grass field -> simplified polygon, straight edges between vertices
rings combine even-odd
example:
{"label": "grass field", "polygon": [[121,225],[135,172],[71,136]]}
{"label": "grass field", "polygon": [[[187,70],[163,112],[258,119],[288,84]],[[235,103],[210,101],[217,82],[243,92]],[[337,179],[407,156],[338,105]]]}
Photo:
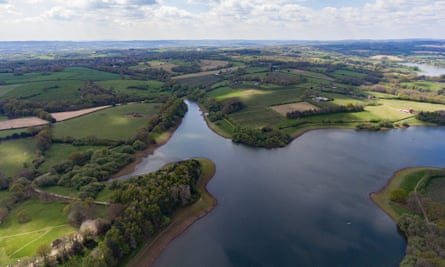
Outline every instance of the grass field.
{"label": "grass field", "polygon": [[85,81],[79,80],[55,80],[53,81],[49,81],[29,82],[21,84],[14,85],[14,89],[9,91],[2,96],[7,97],[22,97],[34,100],[41,101],[50,101],[64,99],[75,99],[79,98],[79,93],[77,89],[82,87]]}
{"label": "grass field", "polygon": [[397,100],[383,99],[378,100],[379,106],[367,106],[365,109],[377,117],[384,119],[388,119],[392,121],[404,119],[414,115],[400,111],[404,109],[413,108],[415,113],[422,111],[430,111],[443,110],[445,109],[445,105],[425,103],[421,102],[407,101]]}
{"label": "grass field", "polygon": [[0,171],[5,174],[9,176],[15,175],[19,171],[23,169],[25,165],[31,166],[32,161],[35,157],[36,147],[35,140],[27,138],[29,139],[24,139],[8,141],[0,143]]}
{"label": "grass field", "polygon": [[76,138],[91,136],[95,136],[98,138],[118,140],[126,140],[135,134],[137,129],[145,126],[148,120],[148,117],[156,113],[159,105],[151,103],[147,104],[141,104],[133,104],[123,105],[95,112],[81,117],[58,123],[54,126],[53,133],[55,137],[60,138],[68,136]]}
{"label": "grass field", "polygon": [[[98,85],[103,87],[103,88],[115,90],[114,91],[119,94],[124,94],[140,96],[147,96],[154,95],[158,94],[163,84],[163,82],[151,80],[150,81],[128,80],[109,80],[97,82]],[[135,87],[140,87],[145,86],[149,87],[145,90],[136,89]]]}
{"label": "grass field", "polygon": [[299,111],[316,110],[319,108],[307,102],[299,102],[297,103],[293,103],[275,106],[273,106],[270,108],[284,116],[286,116],[288,112]]}
{"label": "grass field", "polygon": [[427,187],[427,195],[432,198],[431,199],[440,203],[445,206],[445,177],[436,177],[432,179],[431,180]]}
{"label": "grass field", "polygon": [[[66,216],[62,215],[65,204],[54,202],[44,202],[32,199],[25,202],[11,212],[5,221],[0,227],[0,266],[17,263],[17,259],[28,256],[32,256],[36,253],[36,249],[42,244],[49,244],[56,239],[74,232],[76,230],[68,224]],[[21,211],[26,211],[31,218],[31,221],[21,224],[17,222],[17,214]]]}
{"label": "grass field", "polygon": [[408,210],[390,201],[390,195],[393,190],[399,188],[405,189],[408,192],[412,191],[415,187],[418,182],[425,174],[429,169],[427,168],[411,168],[398,171],[388,182],[383,189],[378,192],[372,194],[372,200],[382,209],[395,221],[397,221],[398,217],[405,212]]}
{"label": "grass field", "polygon": [[120,78],[119,74],[114,74],[110,73],[82,67],[72,67],[66,68],[60,72],[53,72],[48,74],[36,73],[28,73],[21,75],[16,75],[8,73],[0,73],[0,79],[8,84],[17,84],[33,82],[54,81],[79,80],[85,81],[88,80],[96,81],[107,80],[116,80]]}
{"label": "grass field", "polygon": [[138,65],[130,67],[130,69],[134,69],[141,70],[149,68],[158,69],[164,69],[165,71],[173,73],[172,68],[179,66],[170,62],[165,61],[161,61],[153,60],[154,61],[144,62],[140,62]]}

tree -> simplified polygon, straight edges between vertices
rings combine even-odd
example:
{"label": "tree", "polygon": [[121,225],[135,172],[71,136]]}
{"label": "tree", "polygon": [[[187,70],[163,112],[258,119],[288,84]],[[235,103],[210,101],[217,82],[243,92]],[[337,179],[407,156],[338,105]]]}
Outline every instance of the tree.
{"label": "tree", "polygon": [[51,251],[51,246],[48,244],[42,244],[37,248],[37,252],[36,252],[38,256],[43,257],[44,262],[44,266],[48,266],[49,264],[49,258]]}

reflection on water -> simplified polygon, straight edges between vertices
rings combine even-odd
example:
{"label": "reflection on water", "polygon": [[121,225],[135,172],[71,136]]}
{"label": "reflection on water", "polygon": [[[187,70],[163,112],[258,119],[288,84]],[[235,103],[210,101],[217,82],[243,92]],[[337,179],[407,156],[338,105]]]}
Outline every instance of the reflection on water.
{"label": "reflection on water", "polygon": [[396,266],[403,256],[406,241],[398,234],[395,224],[369,200],[368,194],[381,188],[394,171],[407,166],[428,165],[438,166],[445,165],[445,130],[438,128],[417,128],[401,129],[384,132],[358,132],[351,130],[322,130],[310,132],[295,140],[285,148],[266,150],[237,145],[218,136],[208,129],[197,106],[188,102],[189,110],[181,125],[168,143],[160,148],[137,167],[136,174],[152,171],[169,162],[195,157],[205,157],[215,161],[217,168],[216,175],[209,184],[209,191],[220,201],[214,211],[193,225],[182,235],[173,241],[157,261],[155,266]]}

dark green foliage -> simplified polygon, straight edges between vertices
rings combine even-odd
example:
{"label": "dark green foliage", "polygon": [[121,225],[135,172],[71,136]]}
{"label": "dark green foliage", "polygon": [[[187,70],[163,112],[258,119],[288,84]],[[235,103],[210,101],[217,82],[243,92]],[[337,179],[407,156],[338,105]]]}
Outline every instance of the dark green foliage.
{"label": "dark green foliage", "polygon": [[355,105],[351,104],[345,105],[340,105],[330,104],[316,110],[314,109],[303,111],[294,111],[287,113],[287,117],[291,119],[298,118],[302,118],[315,115],[330,114],[337,113],[358,112],[364,111],[364,107],[361,105]]}
{"label": "dark green foliage", "polygon": [[292,140],[290,136],[278,130],[267,127],[261,129],[243,128],[237,127],[233,133],[233,137],[232,141],[236,143],[240,143],[245,144],[250,146],[271,148],[278,147],[283,147],[287,145]]}
{"label": "dark green foliage", "polygon": [[4,190],[9,188],[9,184],[11,180],[7,176],[0,172],[0,190]]}
{"label": "dark green foliage", "polygon": [[422,121],[424,121],[434,123],[441,125],[445,125],[445,111],[436,111],[432,112],[419,112],[416,117],[418,119]]}
{"label": "dark green foliage", "polygon": [[42,151],[45,151],[51,146],[52,142],[52,132],[50,127],[46,127],[39,131],[39,132],[35,137],[36,142],[37,144],[37,148]]}
{"label": "dark green foliage", "polygon": [[158,114],[151,118],[148,124],[147,128],[149,132],[162,132],[167,130],[177,125],[177,124],[182,118],[185,114],[187,110],[186,104],[180,99],[171,98],[162,106],[161,106],[159,114]]}
{"label": "dark green foliage", "polygon": [[81,152],[74,152],[69,158],[71,162],[67,161],[55,165],[52,169],[52,173],[59,176],[58,185],[72,187],[83,192],[82,197],[95,197],[98,192],[103,189],[96,186],[84,187],[92,183],[108,180],[110,176],[118,171],[123,167],[133,161],[133,155],[123,152],[118,152],[126,149],[121,149],[118,147],[116,151],[105,148],[97,150],[88,150]]}
{"label": "dark green foliage", "polygon": [[152,236],[170,222],[170,216],[175,209],[191,204],[198,199],[199,195],[196,189],[196,183],[200,174],[200,163],[195,160],[188,160],[167,166],[157,172],[146,175],[133,178],[119,185],[112,197],[113,202],[121,204],[126,207],[114,221],[111,228],[106,234],[103,242],[99,247],[99,254],[102,254],[108,266],[115,266],[117,262],[146,240]]}
{"label": "dark green foliage", "polygon": [[204,101],[204,104],[209,111],[208,118],[210,121],[214,122],[222,119],[225,115],[233,113],[242,110],[245,106],[246,105],[237,98],[228,98],[221,101],[217,101],[211,98]]}
{"label": "dark green foliage", "polygon": [[391,201],[400,202],[405,202],[407,200],[408,196],[408,192],[406,190],[399,188],[398,189],[394,189],[390,194],[390,199]]}
{"label": "dark green foliage", "polygon": [[35,179],[33,182],[35,184],[39,187],[46,187],[50,186],[57,185],[58,180],[58,176],[54,175],[44,175]]}

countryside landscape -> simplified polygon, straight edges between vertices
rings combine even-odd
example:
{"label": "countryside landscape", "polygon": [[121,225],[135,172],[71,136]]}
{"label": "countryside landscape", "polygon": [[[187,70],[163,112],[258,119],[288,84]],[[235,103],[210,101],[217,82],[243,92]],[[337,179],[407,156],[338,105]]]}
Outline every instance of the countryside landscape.
{"label": "countryside landscape", "polygon": [[85,0],[71,1],[49,0],[0,0],[0,267],[143,267],[346,266],[379,267],[385,266],[428,267],[445,266],[445,18],[445,0],[277,0]]}
{"label": "countryside landscape", "polygon": [[[422,126],[439,126],[445,124],[445,61],[442,41],[406,41],[396,42],[362,42],[317,44],[259,45],[244,46],[234,43],[228,47],[209,46],[174,48],[121,49],[92,51],[87,54],[70,53],[69,59],[63,52],[54,56],[37,53],[19,60],[20,54],[7,53],[11,58],[0,61],[0,139],[0,201],[0,265],[27,266],[119,266],[152,263],[164,246],[195,220],[211,210],[217,204],[204,187],[216,169],[209,159],[190,159],[169,164],[154,172],[129,179],[115,179],[131,172],[142,159],[167,142],[178,127],[187,111],[186,99],[198,104],[207,124],[215,133],[240,145],[270,149],[284,147],[308,131],[327,128],[374,132]],[[443,198],[444,170],[422,168],[398,172],[384,190],[371,194],[371,199],[392,218],[407,241],[406,255],[400,263],[404,266],[442,266],[445,262],[442,232],[445,209]],[[422,72],[424,65],[443,71],[439,75]]]}

